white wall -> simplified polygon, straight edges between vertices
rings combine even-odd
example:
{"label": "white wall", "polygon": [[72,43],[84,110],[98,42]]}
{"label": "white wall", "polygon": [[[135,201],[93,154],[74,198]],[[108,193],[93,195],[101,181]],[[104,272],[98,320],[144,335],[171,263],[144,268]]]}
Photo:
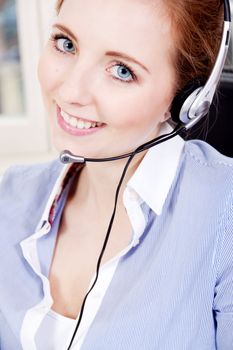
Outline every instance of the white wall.
{"label": "white wall", "polygon": [[50,142],[48,122],[41,95],[37,75],[37,66],[41,51],[48,37],[52,20],[55,14],[54,7],[55,0],[17,0],[17,16],[19,35],[21,62],[26,100],[26,108],[22,118],[17,116],[5,116],[1,115],[0,122],[0,175],[8,167],[13,164],[26,163],[45,161],[54,157],[55,155]]}

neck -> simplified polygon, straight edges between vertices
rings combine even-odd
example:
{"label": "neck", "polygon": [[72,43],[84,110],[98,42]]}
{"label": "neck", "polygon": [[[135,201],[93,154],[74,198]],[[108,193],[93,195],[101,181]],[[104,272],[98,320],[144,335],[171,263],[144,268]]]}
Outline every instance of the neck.
{"label": "neck", "polygon": [[[87,200],[89,198],[92,202],[95,201],[97,206],[102,206],[103,202],[107,205],[112,205],[117,187],[121,177],[122,173],[127,162],[128,158],[110,162],[96,163],[86,163],[80,174],[78,182],[75,193],[79,199]],[[145,154],[146,153],[136,155],[129,166],[121,187],[119,199],[122,204],[122,195],[128,181],[133,174],[136,170],[139,165]]]}

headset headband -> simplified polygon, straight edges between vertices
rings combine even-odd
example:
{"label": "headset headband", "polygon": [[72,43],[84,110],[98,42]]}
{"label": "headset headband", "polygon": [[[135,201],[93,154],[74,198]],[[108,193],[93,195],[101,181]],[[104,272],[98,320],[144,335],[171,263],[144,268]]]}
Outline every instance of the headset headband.
{"label": "headset headband", "polygon": [[175,121],[177,119],[183,123],[186,130],[190,129],[194,125],[203,117],[208,113],[218,84],[220,79],[226,58],[229,46],[230,39],[231,25],[231,18],[230,5],[229,0],[224,0],[224,19],[223,30],[220,48],[218,54],[216,61],[209,77],[207,81],[204,86],[200,86],[194,88],[188,97],[181,104],[179,101],[179,107],[173,105],[171,112],[177,113],[178,109],[178,119],[176,116],[172,117]]}

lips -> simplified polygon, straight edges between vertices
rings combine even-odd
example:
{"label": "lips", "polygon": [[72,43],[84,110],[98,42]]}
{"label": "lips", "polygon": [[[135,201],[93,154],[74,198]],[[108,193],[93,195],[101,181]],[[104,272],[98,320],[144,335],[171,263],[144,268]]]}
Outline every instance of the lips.
{"label": "lips", "polygon": [[57,105],[57,113],[58,123],[61,128],[68,133],[72,135],[78,136],[82,136],[91,134],[103,128],[106,124],[86,119],[76,116],[71,115],[64,111],[59,107]]}

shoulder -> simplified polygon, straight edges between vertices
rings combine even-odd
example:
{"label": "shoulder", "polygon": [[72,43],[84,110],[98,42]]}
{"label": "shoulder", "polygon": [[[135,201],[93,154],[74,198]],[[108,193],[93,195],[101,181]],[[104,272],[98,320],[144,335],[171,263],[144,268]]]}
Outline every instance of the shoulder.
{"label": "shoulder", "polygon": [[182,196],[182,201],[188,206],[190,213],[197,217],[202,217],[204,220],[208,218],[218,226],[218,222],[224,223],[233,226],[233,216],[231,215],[233,202],[233,159],[225,156],[221,154],[211,146],[205,142],[198,140],[186,141],[184,148],[183,156],[181,160],[177,175],[177,180],[175,183],[176,188]]}
{"label": "shoulder", "polygon": [[185,143],[184,152],[185,158],[185,162],[188,166],[192,172],[192,175],[200,179],[201,178],[206,179],[208,176],[209,185],[217,185],[217,183],[231,187],[233,186],[233,158],[228,157],[223,155],[210,145],[203,141],[197,140],[190,140]]}
{"label": "shoulder", "polygon": [[210,192],[216,195],[220,194],[224,195],[228,197],[233,195],[233,158],[228,157],[223,155],[211,146],[204,141],[196,140],[190,140],[185,143],[184,152],[183,164],[182,165],[185,169],[186,174],[190,180],[190,184],[198,184],[200,188],[203,192],[203,194]]}
{"label": "shoulder", "polygon": [[193,140],[185,142],[183,162],[181,162],[180,175],[180,186],[185,187],[185,193],[189,200],[191,208],[197,207],[197,212],[200,215],[204,214],[209,217],[215,217],[216,221],[226,225],[230,225],[231,229],[233,228],[233,218],[232,214],[233,206],[233,158],[225,156],[220,153],[207,143],[199,140]]}
{"label": "shoulder", "polygon": [[19,165],[10,167],[4,174],[0,183],[0,191],[14,192],[26,190],[26,188],[35,188],[43,183],[51,183],[55,181],[58,175],[62,168],[61,163],[57,160],[55,160],[50,162],[38,164],[26,165]]}
{"label": "shoulder", "polygon": [[195,161],[201,165],[211,167],[216,167],[229,169],[226,171],[232,172],[233,174],[233,158],[232,158],[225,156],[219,152],[213,147],[207,143],[203,141],[199,140],[191,140],[185,142],[185,152]]}
{"label": "shoulder", "polygon": [[[63,166],[58,160],[56,160],[48,163],[18,166],[14,166],[8,169],[4,175],[0,183],[0,231],[3,232],[3,228],[9,231],[20,231],[20,228],[27,227],[33,230],[38,223],[51,192]],[[17,227],[14,228],[15,224]]]}

